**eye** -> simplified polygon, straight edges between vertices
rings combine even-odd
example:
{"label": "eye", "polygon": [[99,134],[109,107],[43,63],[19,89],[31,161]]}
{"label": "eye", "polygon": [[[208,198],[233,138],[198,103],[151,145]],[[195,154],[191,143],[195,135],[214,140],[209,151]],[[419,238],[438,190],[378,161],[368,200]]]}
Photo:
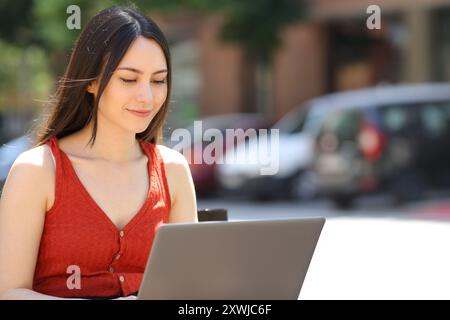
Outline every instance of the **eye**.
{"label": "eye", "polygon": [[151,81],[156,84],[161,85],[166,83],[166,79],[162,80],[157,80]]}
{"label": "eye", "polygon": [[136,82],[136,79],[130,79],[120,78],[121,80],[122,81],[126,83],[132,83]]}

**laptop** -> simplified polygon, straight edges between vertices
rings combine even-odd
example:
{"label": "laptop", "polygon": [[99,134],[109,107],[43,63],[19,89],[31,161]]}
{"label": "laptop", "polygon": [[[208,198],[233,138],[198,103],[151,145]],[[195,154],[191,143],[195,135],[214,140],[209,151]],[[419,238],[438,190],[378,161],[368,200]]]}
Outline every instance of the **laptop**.
{"label": "laptop", "polygon": [[325,218],[304,218],[298,219],[263,220],[243,221],[164,224],[158,228],[143,277],[137,299],[142,300],[291,300],[297,300],[324,223]]}

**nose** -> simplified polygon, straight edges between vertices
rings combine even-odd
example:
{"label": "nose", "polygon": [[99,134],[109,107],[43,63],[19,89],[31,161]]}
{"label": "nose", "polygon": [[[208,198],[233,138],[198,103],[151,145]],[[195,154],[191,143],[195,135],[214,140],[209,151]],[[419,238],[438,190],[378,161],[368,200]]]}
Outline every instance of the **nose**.
{"label": "nose", "polygon": [[152,106],[153,104],[153,95],[152,91],[151,86],[150,84],[149,84],[142,85],[137,94],[136,100],[140,103],[145,104],[143,105],[148,105]]}

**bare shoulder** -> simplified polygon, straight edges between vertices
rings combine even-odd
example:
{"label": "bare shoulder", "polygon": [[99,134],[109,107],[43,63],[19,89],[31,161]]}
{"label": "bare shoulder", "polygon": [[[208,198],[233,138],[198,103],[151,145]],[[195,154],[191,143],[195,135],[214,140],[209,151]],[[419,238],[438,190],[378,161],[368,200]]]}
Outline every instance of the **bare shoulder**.
{"label": "bare shoulder", "polygon": [[30,174],[44,175],[53,172],[55,164],[53,155],[51,150],[48,145],[44,144],[30,149],[23,152],[17,157],[12,166],[11,170],[15,169],[16,171],[20,168],[27,168],[27,171],[30,171]]}
{"label": "bare shoulder", "polygon": [[162,145],[157,145],[163,160],[166,170],[166,174],[172,201],[172,207],[169,220],[171,223],[182,222],[197,222],[197,210],[195,188],[187,159],[179,152]]}
{"label": "bare shoulder", "polygon": [[164,163],[164,165],[168,181],[171,188],[171,194],[173,190],[174,191],[176,186],[180,184],[180,182],[187,178],[191,178],[190,173],[189,165],[185,157],[179,152],[163,145],[157,145],[157,147]]}
{"label": "bare shoulder", "polygon": [[191,174],[190,170],[189,165],[184,155],[177,151],[167,147],[163,145],[156,145],[163,160],[170,193],[171,195],[172,207],[181,194],[185,192],[190,189],[193,193],[194,188]]}
{"label": "bare shoulder", "polygon": [[163,159],[165,165],[176,165],[187,166],[188,164],[186,158],[179,152],[166,146],[157,144],[157,147]]}
{"label": "bare shoulder", "polygon": [[[37,196],[45,197],[45,201],[47,201],[54,187],[55,167],[53,155],[49,146],[47,145],[41,145],[22,152],[15,160],[9,172],[7,179],[5,183],[4,192],[7,192],[8,188],[13,193],[20,192],[21,189],[25,193],[25,186],[32,186],[35,191],[30,196],[36,195]],[[40,192],[36,192],[39,188]]]}

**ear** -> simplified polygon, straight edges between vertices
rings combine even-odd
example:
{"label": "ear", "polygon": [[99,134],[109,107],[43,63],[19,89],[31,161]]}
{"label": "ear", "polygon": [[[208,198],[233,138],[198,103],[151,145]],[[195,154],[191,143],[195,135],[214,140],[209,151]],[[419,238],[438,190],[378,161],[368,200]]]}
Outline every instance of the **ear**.
{"label": "ear", "polygon": [[95,80],[94,81],[90,83],[87,87],[86,91],[95,95],[96,95],[98,87],[98,82],[99,81]]}

